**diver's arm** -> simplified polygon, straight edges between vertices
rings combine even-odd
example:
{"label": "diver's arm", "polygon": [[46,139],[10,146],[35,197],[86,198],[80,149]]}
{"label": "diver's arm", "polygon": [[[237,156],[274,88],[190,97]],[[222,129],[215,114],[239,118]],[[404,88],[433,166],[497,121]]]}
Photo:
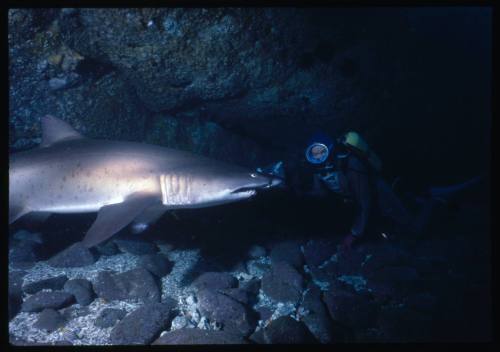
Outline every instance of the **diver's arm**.
{"label": "diver's arm", "polygon": [[358,214],[352,227],[351,228],[351,235],[357,238],[361,237],[364,233],[368,220],[372,204],[371,194],[369,184],[368,174],[366,169],[359,160],[355,159],[350,165],[346,173],[350,188],[354,198],[359,207]]}
{"label": "diver's arm", "polygon": [[320,197],[324,196],[328,193],[323,185],[322,186],[321,180],[319,175],[315,174],[313,174],[313,180],[312,187],[307,191],[302,192],[302,195],[316,197]]}

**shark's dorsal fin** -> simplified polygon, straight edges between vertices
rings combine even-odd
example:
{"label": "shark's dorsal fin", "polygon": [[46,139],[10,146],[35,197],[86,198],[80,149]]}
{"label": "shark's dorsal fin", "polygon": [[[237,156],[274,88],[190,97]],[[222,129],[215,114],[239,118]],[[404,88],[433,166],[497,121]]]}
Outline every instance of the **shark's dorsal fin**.
{"label": "shark's dorsal fin", "polygon": [[85,138],[83,136],[67,123],[62,120],[50,115],[47,115],[41,118],[42,134],[42,141],[39,147],[46,147],[63,140],[79,138]]}

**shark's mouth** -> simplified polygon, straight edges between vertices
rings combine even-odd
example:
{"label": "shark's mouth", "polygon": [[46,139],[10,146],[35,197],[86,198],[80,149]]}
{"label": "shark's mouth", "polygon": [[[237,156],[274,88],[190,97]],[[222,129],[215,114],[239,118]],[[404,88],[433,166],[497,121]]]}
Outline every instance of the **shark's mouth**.
{"label": "shark's mouth", "polygon": [[242,187],[232,191],[231,193],[234,194],[245,194],[243,193],[250,194],[255,194],[256,192],[256,187]]}

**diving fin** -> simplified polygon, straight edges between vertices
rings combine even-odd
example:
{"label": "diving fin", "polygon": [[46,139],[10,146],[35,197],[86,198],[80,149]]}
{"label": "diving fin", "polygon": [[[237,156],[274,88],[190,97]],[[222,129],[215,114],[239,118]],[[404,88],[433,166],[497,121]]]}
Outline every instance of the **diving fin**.
{"label": "diving fin", "polygon": [[96,219],[86,234],[82,242],[84,246],[88,248],[92,247],[108,239],[131,222],[147,208],[160,202],[159,196],[153,196],[149,194],[139,193],[134,193],[123,202],[121,203],[104,206],[99,211]]}

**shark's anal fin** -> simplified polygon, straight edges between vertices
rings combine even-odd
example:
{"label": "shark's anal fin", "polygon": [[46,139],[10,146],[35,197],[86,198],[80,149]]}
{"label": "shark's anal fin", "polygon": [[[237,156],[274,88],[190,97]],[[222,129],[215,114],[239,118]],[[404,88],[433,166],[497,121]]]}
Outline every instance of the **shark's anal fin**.
{"label": "shark's anal fin", "polygon": [[145,209],[133,222],[131,228],[132,233],[139,234],[146,230],[149,226],[157,221],[168,209],[167,207],[162,204],[158,204]]}
{"label": "shark's anal fin", "polygon": [[160,199],[155,195],[140,193],[134,193],[121,203],[105,206],[100,209],[96,219],[86,234],[82,242],[88,249],[108,239],[131,222],[147,208],[159,203]]}

